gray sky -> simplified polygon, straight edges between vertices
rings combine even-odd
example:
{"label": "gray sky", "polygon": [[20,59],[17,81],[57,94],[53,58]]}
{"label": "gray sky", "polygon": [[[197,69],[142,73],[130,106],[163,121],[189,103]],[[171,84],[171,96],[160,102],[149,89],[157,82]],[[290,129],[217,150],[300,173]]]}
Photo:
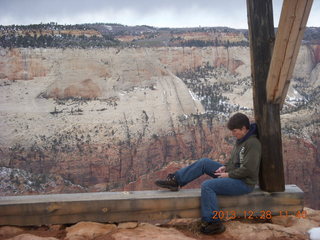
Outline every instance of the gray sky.
{"label": "gray sky", "polygon": [[[225,26],[235,28],[247,28],[246,0],[196,0],[192,1],[180,0],[79,0],[0,0],[0,25],[22,24],[22,25],[53,22],[60,24],[69,24],[92,23],[100,22],[107,23],[118,23],[126,25],[148,25],[158,27],[187,27],[210,26]],[[308,21],[307,26],[320,26],[320,0],[314,0],[313,6]],[[278,26],[279,17],[283,0],[273,0],[274,16],[274,25]]]}

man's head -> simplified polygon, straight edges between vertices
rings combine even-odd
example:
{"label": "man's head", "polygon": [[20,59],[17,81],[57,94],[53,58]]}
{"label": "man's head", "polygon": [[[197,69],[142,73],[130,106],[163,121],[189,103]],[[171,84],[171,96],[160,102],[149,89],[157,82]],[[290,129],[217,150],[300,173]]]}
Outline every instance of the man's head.
{"label": "man's head", "polygon": [[245,136],[248,131],[250,127],[250,122],[248,117],[244,114],[240,113],[236,113],[230,118],[227,124],[228,129],[231,130],[233,136],[237,138],[238,139],[240,139]]}

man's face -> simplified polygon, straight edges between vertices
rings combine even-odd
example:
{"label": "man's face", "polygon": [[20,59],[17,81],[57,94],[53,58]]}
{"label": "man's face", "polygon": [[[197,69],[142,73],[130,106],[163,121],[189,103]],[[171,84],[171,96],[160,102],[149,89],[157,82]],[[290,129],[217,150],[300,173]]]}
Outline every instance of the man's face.
{"label": "man's face", "polygon": [[241,129],[235,129],[231,130],[233,136],[237,138],[238,139],[240,139],[245,136],[248,131],[248,130],[247,128],[243,126]]}

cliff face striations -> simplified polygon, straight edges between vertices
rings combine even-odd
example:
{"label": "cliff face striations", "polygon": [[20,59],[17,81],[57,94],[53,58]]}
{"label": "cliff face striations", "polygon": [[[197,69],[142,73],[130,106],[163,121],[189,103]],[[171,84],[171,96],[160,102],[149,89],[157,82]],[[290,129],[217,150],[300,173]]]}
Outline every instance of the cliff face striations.
{"label": "cliff face striations", "polygon": [[[29,173],[20,178],[13,174],[7,174],[3,180],[21,186],[14,191],[7,184],[0,194],[24,194],[42,192],[57,192],[72,188],[76,191],[131,190],[154,189],[153,181],[158,177],[162,177],[193,160],[204,157],[215,158],[228,158],[233,141],[225,127],[225,122],[231,113],[241,110],[252,117],[252,95],[250,77],[250,60],[248,47],[168,47],[146,48],[121,47],[94,49],[0,48],[0,164],[2,172],[12,169],[20,169]],[[282,117],[286,182],[297,184],[307,193],[307,203],[310,207],[319,208],[319,111],[319,45],[303,45],[300,51],[293,79]],[[56,186],[45,184],[46,179],[57,179],[61,182]],[[33,186],[25,187],[31,178],[35,179]],[[60,187],[70,183],[70,188]]]}

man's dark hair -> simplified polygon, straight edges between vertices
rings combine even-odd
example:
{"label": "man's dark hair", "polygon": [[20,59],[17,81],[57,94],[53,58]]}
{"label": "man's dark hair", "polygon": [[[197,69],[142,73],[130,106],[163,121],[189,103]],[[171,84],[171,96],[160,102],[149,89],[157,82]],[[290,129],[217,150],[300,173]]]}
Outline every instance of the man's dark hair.
{"label": "man's dark hair", "polygon": [[240,113],[236,113],[230,118],[227,124],[227,126],[229,130],[240,129],[244,126],[248,129],[250,128],[250,122],[248,117],[244,114]]}

